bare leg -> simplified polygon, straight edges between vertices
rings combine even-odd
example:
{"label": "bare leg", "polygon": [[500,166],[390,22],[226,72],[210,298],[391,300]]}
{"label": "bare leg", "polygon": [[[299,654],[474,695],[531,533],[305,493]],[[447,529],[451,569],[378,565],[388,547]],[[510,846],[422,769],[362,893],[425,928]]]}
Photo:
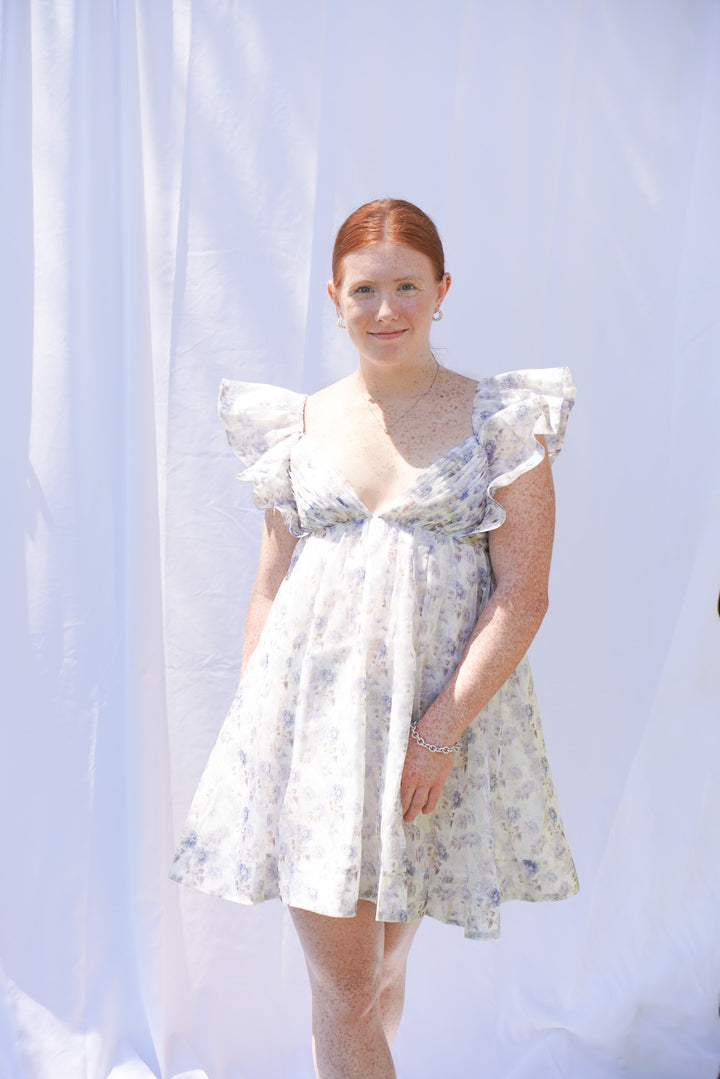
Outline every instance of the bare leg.
{"label": "bare leg", "polygon": [[401,1019],[404,1001],[407,960],[411,944],[422,920],[406,923],[385,923],[385,933],[380,1002],[381,1020],[388,1044],[392,1046]]}
{"label": "bare leg", "polygon": [[383,1024],[383,1015],[388,1014],[393,1037],[399,1021],[404,987],[404,967],[416,925],[391,926],[387,969],[385,963],[387,924],[375,921],[376,905],[361,900],[354,918],[331,918],[295,908],[290,911],[303,948],[311,984],[313,1004],[313,1041],[317,1075],[321,1079],[395,1079],[396,1074]]}

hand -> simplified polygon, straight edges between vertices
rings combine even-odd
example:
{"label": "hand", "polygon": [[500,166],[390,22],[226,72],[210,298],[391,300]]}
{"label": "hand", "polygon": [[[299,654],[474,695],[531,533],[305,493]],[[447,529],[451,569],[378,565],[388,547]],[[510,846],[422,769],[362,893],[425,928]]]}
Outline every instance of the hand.
{"label": "hand", "polygon": [[421,812],[429,814],[435,809],[444,783],[454,763],[455,754],[434,753],[417,744],[411,737],[408,744],[400,789],[403,820],[410,823]]}

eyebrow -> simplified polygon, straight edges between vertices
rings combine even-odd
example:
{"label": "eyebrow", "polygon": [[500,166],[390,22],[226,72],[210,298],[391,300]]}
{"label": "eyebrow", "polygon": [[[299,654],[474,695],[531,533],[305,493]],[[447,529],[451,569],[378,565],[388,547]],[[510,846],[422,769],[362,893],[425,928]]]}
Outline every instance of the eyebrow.
{"label": "eyebrow", "polygon": [[[349,278],[350,282],[355,285],[373,284],[376,279],[368,278],[361,278],[355,279]],[[405,281],[416,280],[419,275],[409,274],[392,280],[394,284],[405,282]]]}

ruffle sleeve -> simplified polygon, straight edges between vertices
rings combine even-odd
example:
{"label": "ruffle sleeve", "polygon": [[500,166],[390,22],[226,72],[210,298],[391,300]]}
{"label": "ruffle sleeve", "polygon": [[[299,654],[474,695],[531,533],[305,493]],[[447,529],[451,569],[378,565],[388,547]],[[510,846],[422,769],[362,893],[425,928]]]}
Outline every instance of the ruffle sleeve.
{"label": "ruffle sleeve", "polygon": [[575,387],[568,367],[513,371],[481,379],[476,390],[473,420],[475,434],[486,455],[488,466],[488,502],[482,525],[483,532],[500,526],[505,521],[505,510],[492,497],[499,487],[506,486],[534,467],[543,459],[545,452],[536,435],[545,437],[549,461],[553,462],[561,450],[569,415],[575,400]]}
{"label": "ruffle sleeve", "polygon": [[237,477],[253,483],[253,502],[261,509],[275,508],[279,510],[290,533],[298,537],[301,533],[290,475],[290,452],[302,433],[305,395],[269,385],[235,381],[223,379],[220,384],[218,400],[218,412],[230,445],[245,467]]}

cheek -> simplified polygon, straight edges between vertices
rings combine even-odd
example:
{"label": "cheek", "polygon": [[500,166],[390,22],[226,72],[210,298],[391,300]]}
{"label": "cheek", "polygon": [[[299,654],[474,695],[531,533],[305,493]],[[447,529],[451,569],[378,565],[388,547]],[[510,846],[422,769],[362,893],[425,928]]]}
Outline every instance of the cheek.
{"label": "cheek", "polygon": [[431,317],[434,307],[429,305],[426,297],[410,297],[403,301],[402,305],[404,312],[415,320],[424,320]]}
{"label": "cheek", "polygon": [[371,304],[367,302],[360,303],[351,299],[346,302],[346,318],[356,322],[361,321],[365,318],[372,315]]}

